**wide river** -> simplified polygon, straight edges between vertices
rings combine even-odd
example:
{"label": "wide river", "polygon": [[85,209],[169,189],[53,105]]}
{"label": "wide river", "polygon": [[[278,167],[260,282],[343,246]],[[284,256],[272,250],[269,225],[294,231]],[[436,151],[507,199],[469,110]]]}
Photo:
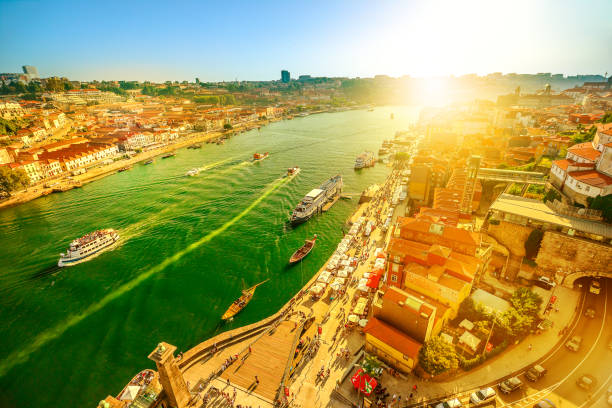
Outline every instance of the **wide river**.
{"label": "wide river", "polygon": [[[252,323],[277,311],[317,271],[333,251],[341,237],[344,223],[357,206],[358,194],[351,200],[340,200],[331,210],[294,229],[285,224],[293,207],[308,192],[339,172],[344,177],[344,193],[359,193],[370,184],[382,181],[390,170],[383,164],[359,171],[352,170],[356,155],[365,150],[377,151],[383,141],[416,121],[419,109],[412,107],[387,107],[368,112],[364,110],[321,114],[276,123],[235,136],[223,145],[204,144],[201,150],[180,149],[174,158],[158,159],[151,165],[136,164],[132,170],[110,176],[69,192],[47,196],[17,207],[0,211],[0,407],[91,407],[108,394],[116,395],[137,371],[155,365],[146,357],[159,341],[167,341],[183,351],[222,331]],[[115,228],[122,237],[120,246],[84,263],[59,270],[54,265],[71,240],[100,228]],[[247,308],[228,324],[220,324],[220,316],[243,289],[268,278]],[[287,267],[290,254],[315,233],[319,236],[316,247],[300,266]],[[283,178],[287,168],[298,164],[303,170],[293,179]],[[271,152],[266,160],[253,164],[249,161],[254,152]],[[186,177],[186,171],[195,167],[204,169],[197,177]]]}

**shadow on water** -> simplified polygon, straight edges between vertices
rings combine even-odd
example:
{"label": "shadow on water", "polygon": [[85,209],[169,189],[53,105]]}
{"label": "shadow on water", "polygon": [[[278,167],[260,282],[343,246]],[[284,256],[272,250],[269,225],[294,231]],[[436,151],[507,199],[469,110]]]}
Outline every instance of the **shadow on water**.
{"label": "shadow on water", "polygon": [[29,281],[37,280],[46,276],[54,274],[60,271],[62,268],[56,265],[54,265],[37,272],[26,279]]}

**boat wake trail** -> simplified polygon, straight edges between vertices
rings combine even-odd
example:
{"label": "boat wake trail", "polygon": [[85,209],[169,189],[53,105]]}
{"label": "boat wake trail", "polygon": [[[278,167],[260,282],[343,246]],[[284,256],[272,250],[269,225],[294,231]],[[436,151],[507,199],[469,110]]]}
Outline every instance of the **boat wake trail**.
{"label": "boat wake trail", "polygon": [[29,356],[51,341],[60,337],[69,329],[103,308],[108,304],[138,286],[143,282],[176,262],[183,257],[211,240],[225,231],[247,215],[267,197],[287,182],[289,178],[280,178],[271,183],[265,191],[247,207],[220,227],[210,232],[199,240],[191,244],[140,275],[118,287],[118,288],[84,310],[80,313],[72,316],[55,326],[44,331],[34,338],[32,342],[21,349],[12,353],[0,363],[0,377],[4,376],[15,366],[28,360]]}
{"label": "boat wake trail", "polygon": [[221,165],[230,161],[234,158],[231,157],[217,162],[216,162],[205,165],[204,166],[199,168],[200,171],[205,171],[210,170]]}

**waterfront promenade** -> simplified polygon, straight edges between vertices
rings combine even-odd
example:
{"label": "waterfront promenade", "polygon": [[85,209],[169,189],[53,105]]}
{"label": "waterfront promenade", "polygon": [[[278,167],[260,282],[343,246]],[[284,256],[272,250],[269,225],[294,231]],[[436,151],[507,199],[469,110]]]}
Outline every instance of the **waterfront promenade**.
{"label": "waterfront promenade", "polygon": [[[346,368],[363,347],[363,336],[358,328],[348,328],[347,317],[351,312],[358,295],[357,283],[373,266],[376,248],[384,248],[387,234],[377,227],[369,236],[349,249],[348,255],[356,255],[357,246],[362,246],[362,252],[344,295],[339,297],[329,288],[318,298],[313,298],[307,291],[316,282],[320,274],[327,269],[327,261],[297,295],[290,300],[278,313],[260,322],[212,338],[184,353],[180,366],[195,402],[207,401],[218,406],[273,406],[275,401],[270,396],[277,396],[282,403],[305,407],[320,406],[338,403],[330,398],[336,382],[340,382]],[[290,381],[284,376],[286,391],[280,387],[278,372],[287,364],[287,356],[292,350],[280,350],[288,343],[277,343],[275,353],[264,352],[265,359],[258,352],[267,347],[271,333],[279,328],[289,328],[306,318],[314,318],[313,326],[321,329],[314,352],[303,361]],[[372,200],[359,206],[351,218],[356,220],[362,217],[378,226],[384,221],[381,217],[388,212],[390,204],[388,198],[391,192],[399,184],[399,173],[394,169]],[[321,367],[325,370],[329,369],[329,376],[322,380],[317,372]],[[235,342],[230,341],[250,332],[242,340]],[[252,384],[257,374],[259,383]],[[403,212],[403,206],[397,208],[396,212]],[[288,331],[286,338],[292,336]],[[232,343],[224,348],[225,343]]]}

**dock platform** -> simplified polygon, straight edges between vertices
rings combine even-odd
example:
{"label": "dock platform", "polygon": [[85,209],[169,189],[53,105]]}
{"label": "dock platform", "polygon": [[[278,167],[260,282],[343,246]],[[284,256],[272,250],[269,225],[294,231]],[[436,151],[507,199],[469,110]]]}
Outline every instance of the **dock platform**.
{"label": "dock platform", "polygon": [[333,200],[325,204],[322,209],[322,212],[327,212],[338,200],[341,196],[339,195],[337,195]]}

